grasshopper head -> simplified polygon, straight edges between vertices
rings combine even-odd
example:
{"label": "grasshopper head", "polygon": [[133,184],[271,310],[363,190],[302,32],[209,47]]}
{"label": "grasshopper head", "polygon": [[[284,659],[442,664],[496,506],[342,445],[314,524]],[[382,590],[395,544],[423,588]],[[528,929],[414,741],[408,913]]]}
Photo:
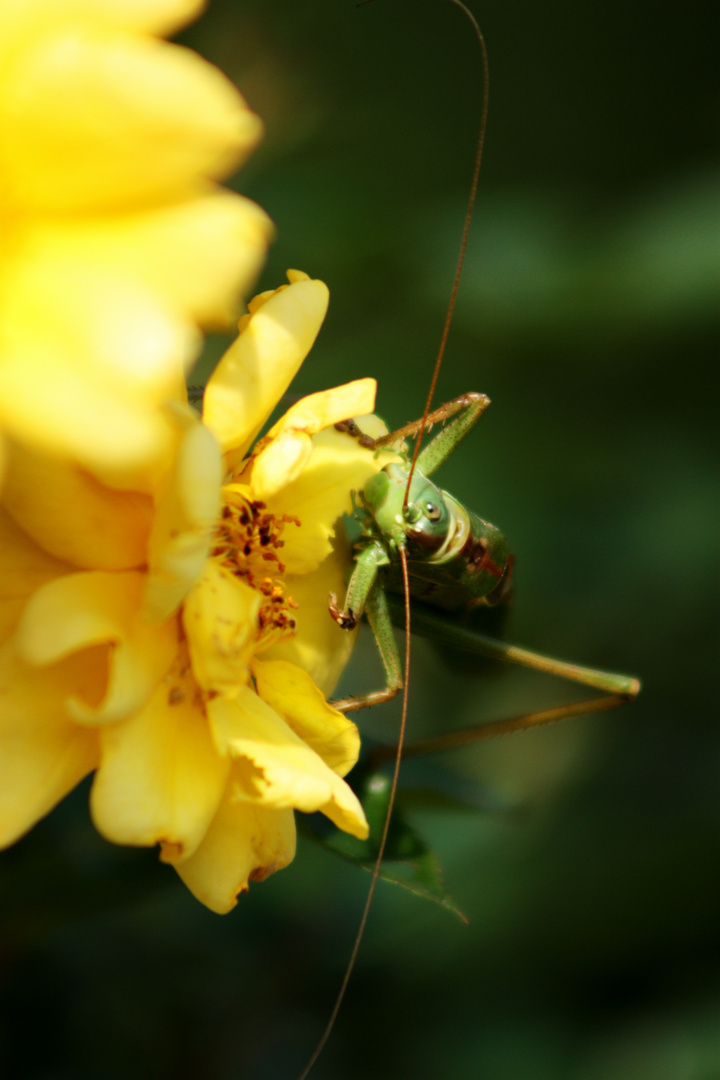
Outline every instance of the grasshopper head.
{"label": "grasshopper head", "polygon": [[446,541],[452,522],[452,517],[441,490],[416,469],[413,476],[408,495],[407,505],[403,507],[408,478],[408,469],[402,465],[390,464],[368,482],[363,493],[363,502],[382,534],[388,541],[407,547],[411,556],[428,557],[438,551]]}

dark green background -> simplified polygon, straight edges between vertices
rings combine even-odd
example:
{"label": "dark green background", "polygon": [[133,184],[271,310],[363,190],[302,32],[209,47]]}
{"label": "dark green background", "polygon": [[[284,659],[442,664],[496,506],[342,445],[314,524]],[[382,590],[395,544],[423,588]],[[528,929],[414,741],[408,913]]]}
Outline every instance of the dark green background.
{"label": "dark green background", "polygon": [[[650,5],[637,0],[508,4],[474,3],[489,43],[492,85],[486,156],[467,265],[437,401],[470,389],[489,393],[494,405],[442,474],[443,485],[505,530],[517,555],[517,589],[509,626],[510,639],[563,657],[640,675],[646,688],[632,707],[445,756],[442,766],[471,781],[495,808],[483,814],[418,814],[441,857],[448,887],[470,923],[381,884],[355,976],[317,1078],[436,1077],[476,1080],[714,1080],[720,1077],[720,729],[717,722],[718,496],[717,460],[720,113],[714,4]],[[325,278],[333,294],[326,326],[296,385],[303,393],[369,374],[379,379],[378,410],[394,425],[420,415],[450,287],[479,117],[479,68],[473,36],[456,10],[441,3],[380,2],[360,10],[340,0],[219,0],[184,39],[226,69],[267,122],[267,138],[237,183],[271,213],[279,232],[261,286],[275,286],[288,265]],[[295,1077],[325,1022],[357,924],[369,878],[306,841],[291,868],[252,889],[223,919],[204,910],[152,852],[113,848],[91,831],[84,788],[0,860],[1,967],[0,1075],[31,1080],[251,1080]],[[481,681],[453,671],[420,642],[415,650],[409,720],[414,733],[448,729],[566,700],[573,691],[520,671]],[[348,693],[378,684],[377,662],[367,632],[345,679]],[[397,710],[360,718],[364,729],[389,735]]]}

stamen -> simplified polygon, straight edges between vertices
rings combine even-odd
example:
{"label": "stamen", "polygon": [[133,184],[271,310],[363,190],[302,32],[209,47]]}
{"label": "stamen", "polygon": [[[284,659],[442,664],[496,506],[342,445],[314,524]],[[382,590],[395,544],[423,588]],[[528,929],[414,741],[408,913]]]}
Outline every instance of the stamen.
{"label": "stamen", "polygon": [[248,499],[238,490],[225,491],[226,501],[221,513],[212,554],[229,571],[261,594],[264,599],[259,611],[259,638],[255,651],[265,649],[295,632],[296,623],[290,612],[299,606],[291,596],[285,596],[285,584],[275,576],[268,576],[268,569],[281,576],[287,569],[277,553],[284,545],[282,534],[286,525],[300,527],[301,523],[297,517],[285,514],[277,516],[268,511],[265,503]]}

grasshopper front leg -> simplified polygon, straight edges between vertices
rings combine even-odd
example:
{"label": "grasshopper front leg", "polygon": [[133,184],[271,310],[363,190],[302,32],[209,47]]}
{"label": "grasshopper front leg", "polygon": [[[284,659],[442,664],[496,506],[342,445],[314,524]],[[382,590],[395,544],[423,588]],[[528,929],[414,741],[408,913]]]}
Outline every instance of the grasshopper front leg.
{"label": "grasshopper front leg", "polygon": [[[459,444],[472,429],[490,404],[490,399],[484,394],[470,392],[445,404],[428,415],[426,425],[428,431],[436,423],[450,421],[420,453],[417,462],[417,468],[427,477],[431,476],[447,459]],[[423,425],[422,420],[417,420],[374,441],[376,447],[390,446],[402,439],[415,436]]]}
{"label": "grasshopper front leg", "polygon": [[[490,399],[484,394],[470,392],[443,405],[429,414],[425,422],[425,428],[429,431],[434,424],[451,420],[425,448],[418,457],[417,466],[428,478],[438,469],[475,425],[490,403]],[[358,440],[360,444],[369,449],[392,448],[406,438],[411,438],[417,435],[423,425],[423,420],[416,420],[376,439],[364,434],[352,418],[334,425],[337,430],[345,432]]]}
{"label": "grasshopper front leg", "polygon": [[390,610],[385,590],[378,576],[379,569],[390,561],[384,546],[378,542],[370,544],[359,553],[348,587],[344,609],[338,608],[336,594],[330,594],[329,607],[330,613],[342,629],[349,630],[356,626],[363,614],[367,615],[384,666],[387,684],[385,689],[332,702],[333,706],[341,712],[347,712],[373,705],[392,699],[403,686],[402,665],[395,641]]}

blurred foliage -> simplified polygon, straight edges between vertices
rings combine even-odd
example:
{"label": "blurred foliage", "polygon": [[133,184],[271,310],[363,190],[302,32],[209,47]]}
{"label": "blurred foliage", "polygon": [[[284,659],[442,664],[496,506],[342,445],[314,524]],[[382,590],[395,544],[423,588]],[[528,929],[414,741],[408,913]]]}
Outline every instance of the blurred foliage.
{"label": "blurred foliage", "polygon": [[[487,36],[491,66],[490,123],[477,214],[438,401],[470,389],[488,392],[494,405],[441,475],[444,486],[504,529],[517,555],[517,590],[508,629],[511,640],[569,659],[640,675],[645,691],[632,707],[443,756],[442,767],[488,795],[485,813],[412,810],[442,860],[446,884],[470,925],[381,882],[356,974],[316,1076],[542,1080],[712,1080],[720,1076],[720,790],[720,729],[717,724],[718,568],[717,376],[720,264],[720,107],[713,3],[648,7],[639,0],[501,4],[473,3]],[[474,147],[480,78],[473,38],[456,9],[436,2],[381,1],[359,10],[339,0],[214,0],[206,17],[183,38],[229,72],[268,125],[265,144],[241,174],[242,188],[272,214],[279,233],[261,286],[275,286],[289,265],[326,279],[333,295],[328,321],[296,388],[305,392],[368,374],[380,378],[378,409],[394,425],[419,416],[450,287]],[[369,883],[367,875],[305,841],[293,866],[253,889],[224,919],[205,911],[152,852],[112,848],[91,831],[84,788],[0,860],[1,949],[0,1074],[16,1080],[250,1080],[295,1077],[326,1021]],[[567,700],[564,686],[520,671],[475,678],[419,643],[414,647],[410,721],[414,737]],[[345,679],[344,693],[374,688],[381,674],[368,633]],[[389,741],[397,713],[392,706],[360,719],[364,730]],[[205,372],[225,345],[219,337],[209,345]]]}

